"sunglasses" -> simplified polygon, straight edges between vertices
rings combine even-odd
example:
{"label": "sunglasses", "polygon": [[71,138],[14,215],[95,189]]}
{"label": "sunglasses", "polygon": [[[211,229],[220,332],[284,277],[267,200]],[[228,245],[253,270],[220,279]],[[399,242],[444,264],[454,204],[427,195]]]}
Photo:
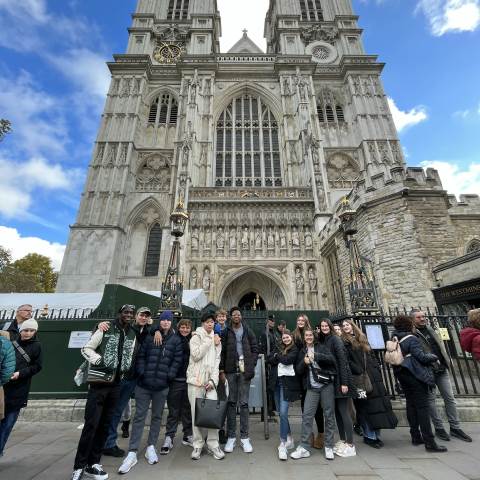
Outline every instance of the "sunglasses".
{"label": "sunglasses", "polygon": [[127,304],[121,307],[120,312],[122,312],[127,309],[134,311],[135,311],[136,308],[135,305],[131,305]]}

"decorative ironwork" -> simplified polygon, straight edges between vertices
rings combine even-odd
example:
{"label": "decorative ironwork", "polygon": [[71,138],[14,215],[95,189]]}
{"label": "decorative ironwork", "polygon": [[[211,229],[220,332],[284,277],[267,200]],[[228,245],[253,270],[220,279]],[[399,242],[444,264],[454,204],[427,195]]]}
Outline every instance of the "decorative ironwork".
{"label": "decorative ironwork", "polygon": [[348,281],[348,287],[350,296],[351,308],[353,313],[359,313],[370,314],[379,311],[373,276],[373,271],[371,267],[360,254],[359,248],[355,238],[357,231],[354,224],[356,210],[351,207],[348,199],[346,196],[342,201],[339,216],[346,246],[349,254],[350,274]]}
{"label": "decorative ironwork", "polygon": [[186,225],[188,221],[189,217],[182,202],[180,202],[170,216],[171,226],[171,233],[174,238],[172,249],[165,279],[162,284],[159,308],[159,313],[170,309],[174,314],[176,318],[180,318],[182,314],[183,279],[180,275],[180,243],[179,239],[184,235]]}

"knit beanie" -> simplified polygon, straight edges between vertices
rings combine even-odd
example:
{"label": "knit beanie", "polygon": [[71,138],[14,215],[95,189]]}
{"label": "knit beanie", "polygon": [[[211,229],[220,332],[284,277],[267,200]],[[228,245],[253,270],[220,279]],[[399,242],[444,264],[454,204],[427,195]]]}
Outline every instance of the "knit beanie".
{"label": "knit beanie", "polygon": [[20,324],[19,328],[19,332],[26,329],[32,329],[36,331],[38,331],[39,325],[38,327],[38,322],[34,319],[29,319]]}
{"label": "knit beanie", "polygon": [[172,311],[168,310],[167,310],[163,312],[162,312],[159,318],[160,321],[164,320],[173,321],[174,316]]}

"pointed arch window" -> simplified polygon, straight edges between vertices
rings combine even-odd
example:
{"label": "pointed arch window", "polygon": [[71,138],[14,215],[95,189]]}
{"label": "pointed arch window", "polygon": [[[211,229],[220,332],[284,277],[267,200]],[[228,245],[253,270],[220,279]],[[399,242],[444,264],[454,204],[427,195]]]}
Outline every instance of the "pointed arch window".
{"label": "pointed arch window", "polygon": [[184,20],[188,18],[189,0],[169,0],[169,6],[167,15],[167,19],[174,20]]}
{"label": "pointed arch window", "polygon": [[329,104],[323,105],[319,98],[317,105],[317,115],[320,123],[345,123],[345,118],[344,111],[342,106],[337,104],[338,105],[333,106]]}
{"label": "pointed arch window", "polygon": [[160,256],[162,240],[162,229],[159,223],[155,223],[150,230],[148,241],[146,257],[145,264],[145,268],[144,275],[147,277],[158,276],[160,260]]}
{"label": "pointed arch window", "polygon": [[304,21],[315,21],[320,22],[324,20],[323,15],[321,0],[300,0],[301,14],[301,19]]}
{"label": "pointed arch window", "polygon": [[215,186],[232,187],[271,187],[282,186],[282,173],[280,159],[278,123],[270,110],[260,97],[247,94],[233,100],[219,117],[216,128]]}
{"label": "pointed arch window", "polygon": [[466,254],[468,254],[480,251],[480,239],[473,239],[467,246],[466,250]]}
{"label": "pointed arch window", "polygon": [[175,97],[170,94],[162,94],[153,101],[150,108],[148,119],[148,123],[154,125],[168,125],[166,124],[174,125],[177,123],[178,113],[178,103]]}

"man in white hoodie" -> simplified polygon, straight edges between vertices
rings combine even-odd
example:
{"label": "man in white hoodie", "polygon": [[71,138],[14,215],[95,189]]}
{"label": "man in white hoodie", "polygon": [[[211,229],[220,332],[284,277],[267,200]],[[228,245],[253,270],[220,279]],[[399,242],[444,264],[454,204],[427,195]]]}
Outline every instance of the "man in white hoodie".
{"label": "man in white hoodie", "polygon": [[192,411],[193,437],[193,451],[190,457],[194,460],[199,460],[205,443],[205,437],[207,437],[207,450],[215,459],[220,460],[224,458],[225,454],[219,447],[218,430],[212,429],[201,429],[195,426],[195,399],[203,397],[206,390],[208,399],[217,399],[217,395],[215,387],[218,383],[221,348],[221,339],[214,331],[215,319],[213,314],[205,314],[202,318],[202,326],[197,328],[190,341],[190,358],[187,373],[188,395]]}

